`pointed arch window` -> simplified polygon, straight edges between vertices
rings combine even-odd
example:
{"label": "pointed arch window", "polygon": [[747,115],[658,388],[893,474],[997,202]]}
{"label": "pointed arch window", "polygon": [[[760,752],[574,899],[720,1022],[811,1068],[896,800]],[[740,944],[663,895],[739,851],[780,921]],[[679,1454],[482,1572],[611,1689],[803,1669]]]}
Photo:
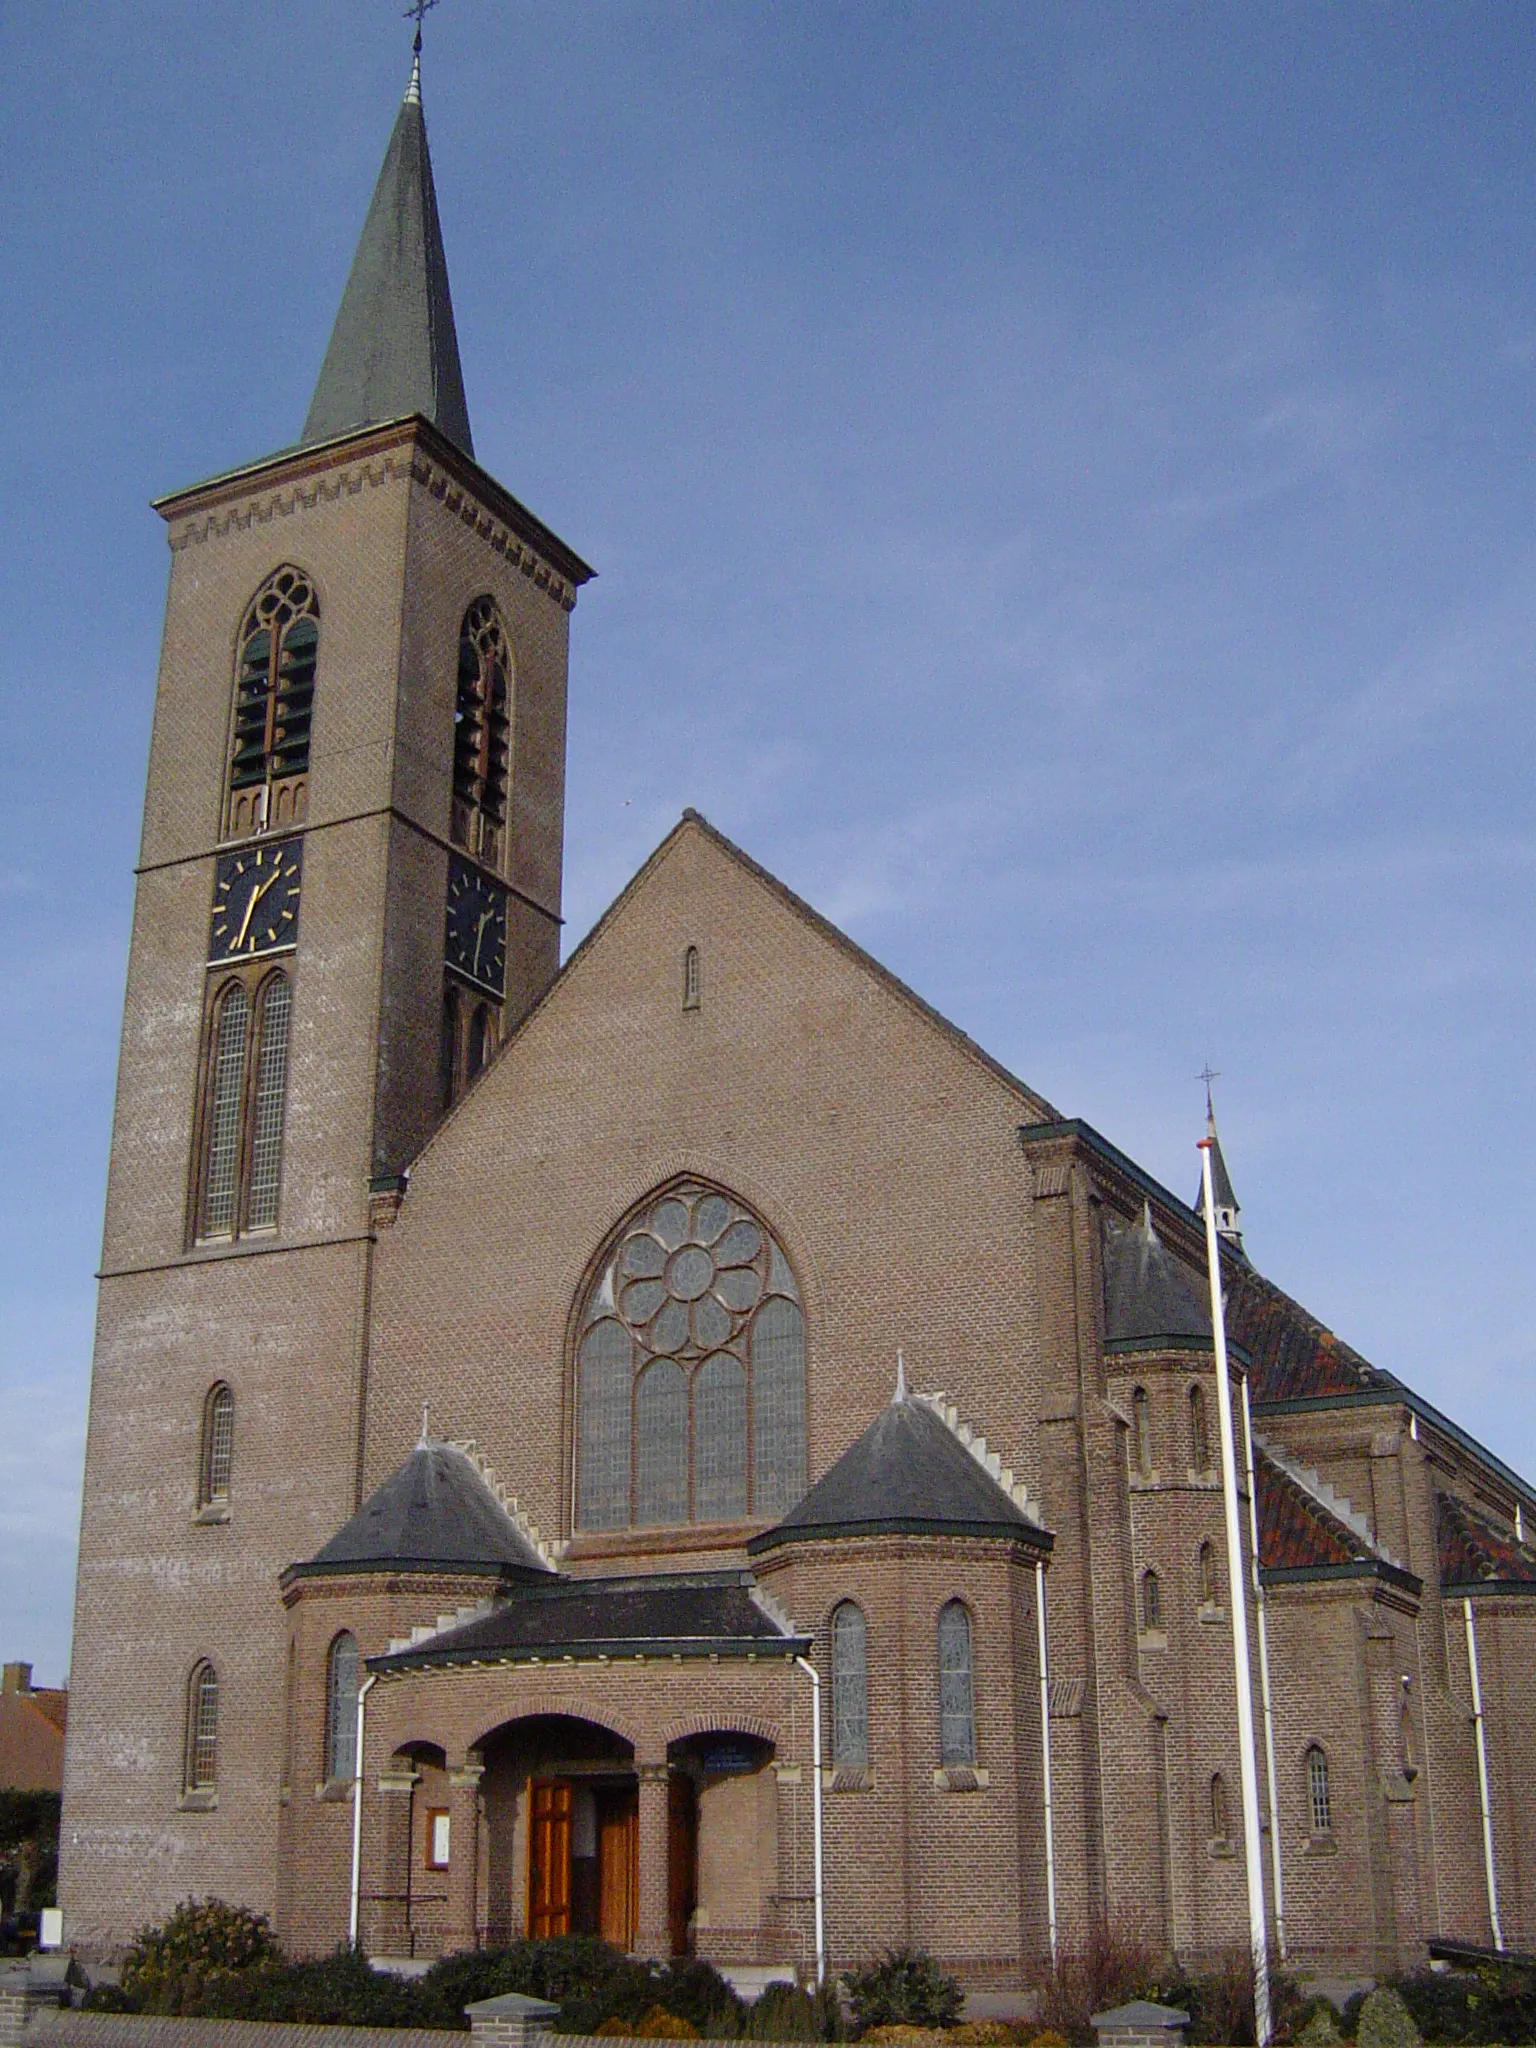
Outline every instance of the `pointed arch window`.
{"label": "pointed arch window", "polygon": [[505,840],[510,750],[510,683],[512,668],[506,633],[494,598],[481,596],[467,609],[461,626],[455,718],[452,835],[455,842],[494,868],[502,867]]}
{"label": "pointed arch window", "polygon": [[1203,1606],[1214,1608],[1220,1605],[1220,1592],[1215,1545],[1207,1538],[1200,1545],[1198,1559],[1200,1601]]}
{"label": "pointed arch window", "polygon": [[946,1768],[974,1766],[976,1757],[971,1615],[963,1602],[957,1599],[949,1601],[940,1612],[938,1631],[940,1706],[940,1763]]}
{"label": "pointed arch window", "polygon": [[1326,1835],[1332,1831],[1331,1797],[1328,1760],[1321,1746],[1314,1744],[1309,1748],[1306,1758],[1307,1791],[1311,1832],[1315,1835]]}
{"label": "pointed arch window", "polygon": [[695,945],[689,945],[684,952],[683,1009],[695,1010],[701,1007],[702,993],[702,980],[699,948]]}
{"label": "pointed arch window", "polygon": [[278,1218],[293,989],[287,972],[278,972],[233,977],[217,988],[209,1004],[206,1028],[194,1234],[199,1240],[213,1240],[275,1229]]}
{"label": "pointed arch window", "polygon": [[198,1503],[200,1510],[227,1505],[232,1469],[234,1426],[234,1397],[227,1383],[219,1382],[210,1389],[204,1403],[201,1442]]}
{"label": "pointed arch window", "polygon": [[1155,1633],[1162,1629],[1163,1623],[1160,1578],[1155,1570],[1147,1570],[1142,1579],[1142,1627],[1146,1633]]}
{"label": "pointed arch window", "polygon": [[1142,1477],[1149,1477],[1153,1470],[1153,1447],[1149,1396],[1144,1387],[1138,1387],[1133,1391],[1132,1402],[1134,1433],[1133,1453],[1138,1471]]}
{"label": "pointed arch window", "polygon": [[219,1687],[216,1671],[211,1662],[203,1660],[194,1667],[188,1686],[183,1782],[186,1793],[210,1793],[217,1788],[217,1771]]}
{"label": "pointed arch window", "polygon": [[1210,1469],[1210,1442],[1206,1396],[1202,1386],[1195,1384],[1189,1388],[1191,1467],[1195,1472],[1204,1473]]}
{"label": "pointed arch window", "polygon": [[769,1517],[784,1513],[806,1490],[805,1329],[799,1291],[786,1256],[762,1222],[733,1196],[691,1180],[653,1198],[623,1226],[603,1256],[578,1312],[576,1526],[584,1531]]}
{"label": "pointed arch window", "polygon": [[1210,1809],[1211,1835],[1215,1841],[1224,1844],[1230,1840],[1230,1813],[1228,1791],[1226,1781],[1222,1773],[1218,1772],[1212,1776],[1210,1788]]}
{"label": "pointed arch window", "polygon": [[283,566],[268,578],[249,605],[240,628],[225,834],[234,838],[300,822],[306,814],[312,720],[319,645],[319,604],[310,579],[298,568]]}
{"label": "pointed arch window", "polygon": [[355,1636],[343,1630],[331,1643],[327,1663],[327,1699],[325,1776],[328,1781],[349,1781],[355,1776],[358,1690],[358,1649]]}
{"label": "pointed arch window", "polygon": [[863,1611],[854,1601],[843,1601],[835,1607],[832,1617],[832,1761],[836,1770],[864,1771],[868,1766],[867,1624]]}

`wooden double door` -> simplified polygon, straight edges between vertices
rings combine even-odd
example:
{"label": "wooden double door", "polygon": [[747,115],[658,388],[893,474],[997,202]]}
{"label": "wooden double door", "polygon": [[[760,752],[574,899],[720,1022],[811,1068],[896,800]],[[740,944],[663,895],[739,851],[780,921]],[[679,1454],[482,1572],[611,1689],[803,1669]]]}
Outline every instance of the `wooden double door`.
{"label": "wooden double door", "polygon": [[638,1913],[638,1796],[634,1784],[586,1784],[567,1778],[533,1779],[530,1789],[528,1861],[528,1932],[533,1939],[573,1933],[595,1934],[624,1951],[634,1948]]}
{"label": "wooden double door", "polygon": [[[638,1922],[638,1795],[634,1782],[588,1784],[564,1776],[532,1779],[530,1790],[528,1853],[528,1932],[533,1939],[573,1933],[595,1934],[625,1952],[634,1949]],[[668,1905],[672,1953],[687,1953],[691,1920],[697,1901],[697,1801],[692,1780],[674,1772],[669,1779],[668,1822]]]}

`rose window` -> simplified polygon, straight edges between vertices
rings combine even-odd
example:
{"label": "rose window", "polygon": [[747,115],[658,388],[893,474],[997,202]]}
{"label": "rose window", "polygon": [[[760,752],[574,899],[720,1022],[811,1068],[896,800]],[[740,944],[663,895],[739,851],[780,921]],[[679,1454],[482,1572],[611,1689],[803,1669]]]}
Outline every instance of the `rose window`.
{"label": "rose window", "polygon": [[771,1517],[793,1505],[805,1488],[805,1345],[798,1289],[784,1253],[758,1219],[732,1197],[690,1182],[651,1202],[623,1228],[601,1266],[580,1318],[577,1378],[577,1526],[585,1530]]}

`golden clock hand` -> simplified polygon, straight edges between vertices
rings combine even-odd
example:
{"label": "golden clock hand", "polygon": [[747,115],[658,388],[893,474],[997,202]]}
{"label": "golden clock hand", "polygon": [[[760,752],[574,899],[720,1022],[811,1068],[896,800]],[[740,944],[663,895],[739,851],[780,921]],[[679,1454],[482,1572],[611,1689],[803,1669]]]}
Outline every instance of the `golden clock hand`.
{"label": "golden clock hand", "polygon": [[480,957],[486,926],[494,916],[495,906],[490,906],[482,913],[477,926],[476,944],[472,971],[478,974],[480,965]]}
{"label": "golden clock hand", "polygon": [[265,894],[280,878],[280,871],[275,870],[271,877],[254,890],[249,900],[233,949],[238,950],[244,943],[251,919],[257,904]]}

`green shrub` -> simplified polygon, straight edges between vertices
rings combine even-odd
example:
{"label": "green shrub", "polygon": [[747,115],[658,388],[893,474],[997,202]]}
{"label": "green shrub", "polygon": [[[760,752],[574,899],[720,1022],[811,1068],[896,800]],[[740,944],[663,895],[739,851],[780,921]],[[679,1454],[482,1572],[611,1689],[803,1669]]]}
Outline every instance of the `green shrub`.
{"label": "green shrub", "polygon": [[135,2010],[163,2015],[198,2011],[203,1990],[211,1983],[282,1961],[267,1918],[215,1898],[184,1901],[162,1926],[142,1929],[128,1950],[122,1966],[121,1987]]}
{"label": "green shrub", "polygon": [[1396,1980],[1394,1986],[1423,2037],[1430,2041],[1459,2044],[1536,2044],[1536,1969],[1507,1963],[1482,1965],[1474,1971],[1424,1972]]}
{"label": "green shrub", "polygon": [[824,2015],[816,1999],[791,1982],[774,1982],[765,1988],[746,2014],[742,2030],[747,2038],[759,2041],[815,2041],[823,2038]]}
{"label": "green shrub", "polygon": [[423,2024],[443,2028],[465,2028],[464,2006],[510,1992],[543,1999],[560,2007],[555,2032],[590,2034],[605,2020],[615,2018],[634,2023],[653,2004],[666,1999],[665,1972],[631,1958],[595,1937],[564,1936],[517,1942],[498,1950],[461,1952],[441,1959],[417,1982]]}
{"label": "green shrub", "polygon": [[655,2000],[665,2011],[689,2022],[701,2037],[732,2038],[739,2034],[748,2008],[717,1969],[705,1960],[677,1959],[662,1969],[653,1981]]}
{"label": "green shrub", "polygon": [[375,2027],[430,2026],[436,2022],[423,2014],[417,1986],[390,1974],[374,1970],[361,1950],[342,1947],[329,1957],[297,1963],[271,1962],[243,1972],[212,1976],[203,1982],[194,2001],[183,2008],[202,2017]]}
{"label": "green shrub", "polygon": [[958,1980],[942,1970],[936,1959],[924,1951],[905,1946],[888,1949],[866,1968],[846,1974],[844,1980],[857,2033],[881,2025],[904,2024],[933,2028],[947,2027],[959,2019],[965,1998]]}
{"label": "green shrub", "polygon": [[1422,2037],[1401,1996],[1390,1987],[1381,1987],[1368,1994],[1361,2007],[1356,2032],[1357,2048],[1418,2048]]}
{"label": "green shrub", "polygon": [[1298,2022],[1293,2038],[1303,2048],[1334,2048],[1342,2039],[1339,2013],[1327,1998],[1319,1996],[1309,2001],[1298,2018]]}

